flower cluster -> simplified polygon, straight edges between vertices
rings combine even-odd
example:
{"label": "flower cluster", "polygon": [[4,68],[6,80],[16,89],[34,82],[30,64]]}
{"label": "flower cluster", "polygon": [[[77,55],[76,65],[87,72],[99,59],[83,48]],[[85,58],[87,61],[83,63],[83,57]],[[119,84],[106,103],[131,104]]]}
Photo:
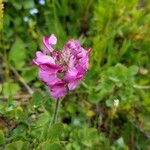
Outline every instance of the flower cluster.
{"label": "flower cluster", "polygon": [[49,89],[52,96],[52,97],[57,98],[63,97],[69,90],[71,90],[75,89],[80,80],[83,79],[84,76],[88,68],[89,57],[89,53],[90,49],[88,50],[87,50],[83,48],[78,40],[72,39],[70,40],[65,44],[63,49],[59,51],[55,51],[53,47],[57,42],[57,39],[54,34],[53,34],[48,37],[47,36],[43,37],[43,41],[44,47],[42,51],[37,51],[36,54],[36,58],[33,59],[34,64],[35,64],[40,68],[39,71],[39,78],[44,82],[45,82]]}

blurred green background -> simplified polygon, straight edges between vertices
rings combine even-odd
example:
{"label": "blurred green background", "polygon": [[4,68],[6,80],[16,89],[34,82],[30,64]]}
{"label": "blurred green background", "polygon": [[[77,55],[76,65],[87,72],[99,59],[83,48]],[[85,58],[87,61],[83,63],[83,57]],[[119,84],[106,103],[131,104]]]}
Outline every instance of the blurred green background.
{"label": "blurred green background", "polygon": [[[150,0],[46,0],[0,0],[0,145],[1,149],[12,150],[52,150],[59,150],[63,149],[70,150],[150,150]],[[49,93],[44,85],[38,78],[38,69],[33,65],[32,60],[35,56],[35,52],[42,48],[42,36],[51,34],[52,33],[56,34],[58,41],[57,49],[61,49],[66,41],[72,38],[79,39],[84,47],[91,47],[90,60],[90,67],[85,78],[80,84],[76,90],[69,93],[62,102],[58,118],[62,123],[48,129],[47,126],[52,115],[55,102],[51,99]],[[1,8],[3,3],[4,9]]]}

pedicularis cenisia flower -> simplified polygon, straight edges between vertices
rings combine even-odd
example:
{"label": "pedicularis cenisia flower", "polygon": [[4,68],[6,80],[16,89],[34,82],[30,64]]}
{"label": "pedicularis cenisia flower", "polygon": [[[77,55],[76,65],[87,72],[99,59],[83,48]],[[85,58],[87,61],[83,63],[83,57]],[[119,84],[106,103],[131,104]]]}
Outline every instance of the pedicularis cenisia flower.
{"label": "pedicularis cenisia flower", "polygon": [[63,49],[59,51],[54,50],[53,45],[57,44],[57,39],[54,34],[53,34],[48,37],[47,36],[43,37],[43,41],[44,47],[42,51],[37,51],[36,54],[36,58],[33,59],[34,64],[36,64],[39,68],[39,77],[48,87],[52,96],[52,97],[57,98],[63,97],[65,94],[69,92],[69,90],[74,90],[78,84],[80,80],[82,80],[88,68],[89,62],[89,53],[90,49],[85,49],[81,46],[80,41],[73,39],[70,40],[65,44]]}

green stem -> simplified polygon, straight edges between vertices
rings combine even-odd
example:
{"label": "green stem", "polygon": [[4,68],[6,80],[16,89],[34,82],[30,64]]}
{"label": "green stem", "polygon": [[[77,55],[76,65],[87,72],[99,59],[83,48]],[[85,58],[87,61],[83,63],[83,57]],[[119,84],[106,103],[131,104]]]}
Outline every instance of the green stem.
{"label": "green stem", "polygon": [[52,120],[51,125],[56,123],[58,111],[59,109],[60,99],[57,99],[56,102],[54,113]]}

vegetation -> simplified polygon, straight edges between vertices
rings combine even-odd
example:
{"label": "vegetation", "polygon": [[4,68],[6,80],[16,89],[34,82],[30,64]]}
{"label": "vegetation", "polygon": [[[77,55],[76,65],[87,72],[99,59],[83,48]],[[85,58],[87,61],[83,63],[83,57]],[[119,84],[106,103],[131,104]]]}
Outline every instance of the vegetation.
{"label": "vegetation", "polygon": [[[150,150],[150,53],[150,0],[80,0],[76,1],[66,0],[31,0],[17,1],[19,0],[4,1],[0,0],[0,84],[0,145],[1,149],[12,150],[60,150],[62,149],[71,150]],[[90,66],[85,78],[80,84],[76,90],[69,93],[61,102],[57,123],[51,126],[50,125],[54,110],[55,102],[51,97],[47,89],[44,85],[38,78],[38,69],[33,65],[32,60],[35,56],[37,50],[42,48],[42,44],[41,40],[43,35],[49,35],[55,33],[59,40],[57,49],[61,48],[68,39],[73,38],[79,39],[84,47],[92,47],[90,58]]]}

